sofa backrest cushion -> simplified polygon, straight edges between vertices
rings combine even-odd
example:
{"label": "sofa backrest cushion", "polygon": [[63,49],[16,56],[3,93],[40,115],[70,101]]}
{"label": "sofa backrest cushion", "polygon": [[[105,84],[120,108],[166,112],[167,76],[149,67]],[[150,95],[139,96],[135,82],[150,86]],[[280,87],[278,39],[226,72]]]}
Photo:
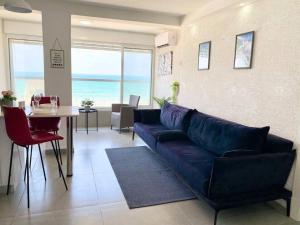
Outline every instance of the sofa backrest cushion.
{"label": "sofa backrest cushion", "polygon": [[267,135],[269,131],[270,127],[257,128],[253,127],[249,127],[239,124],[204,114],[199,112],[194,112],[191,118],[188,130],[188,137],[196,144],[202,147],[208,151],[212,152],[218,156],[222,156],[225,152],[240,149],[259,151],[261,151],[265,143]]}
{"label": "sofa backrest cushion", "polygon": [[267,138],[262,151],[266,153],[272,153],[287,152],[291,152],[293,149],[293,142],[289,140],[272,134],[268,134]]}
{"label": "sofa backrest cushion", "polygon": [[184,107],[168,103],[169,102],[166,102],[161,109],[160,120],[163,125],[169,129],[176,130],[183,130],[187,129],[187,126],[189,122],[190,117],[189,119],[190,112],[193,110]]}

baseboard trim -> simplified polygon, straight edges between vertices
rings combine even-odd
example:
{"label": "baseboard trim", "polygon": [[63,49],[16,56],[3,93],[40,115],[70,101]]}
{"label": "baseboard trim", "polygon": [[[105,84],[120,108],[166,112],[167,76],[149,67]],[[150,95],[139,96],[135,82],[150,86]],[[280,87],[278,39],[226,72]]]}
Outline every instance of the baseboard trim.
{"label": "baseboard trim", "polygon": [[[45,149],[45,153],[51,155],[49,154],[54,154],[53,149]],[[61,151],[62,154],[66,154],[67,150],[66,148],[62,148]]]}

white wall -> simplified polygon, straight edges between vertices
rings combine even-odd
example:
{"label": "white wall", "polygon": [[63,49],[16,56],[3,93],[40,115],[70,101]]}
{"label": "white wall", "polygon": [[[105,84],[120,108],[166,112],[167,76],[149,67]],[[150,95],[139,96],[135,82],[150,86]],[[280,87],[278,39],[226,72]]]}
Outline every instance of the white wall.
{"label": "white wall", "polygon": [[150,34],[137,33],[131,32],[118,31],[110,30],[97,29],[78,27],[72,27],[72,39],[77,40],[95,41],[96,42],[125,44],[134,45],[138,45],[154,47],[154,35]]}
{"label": "white wall", "polygon": [[[188,16],[181,29],[178,46],[171,48],[158,49],[158,54],[165,51],[174,50],[174,76],[155,76],[155,96],[170,96],[170,84],[173,80],[177,80],[181,83],[179,98],[179,104],[199,110],[206,113],[252,126],[271,126],[270,132],[295,141],[295,148],[300,149],[300,103],[299,99],[300,93],[300,50],[299,46],[300,40],[300,0],[259,0],[243,7],[235,5],[226,8],[205,17],[191,20]],[[233,70],[235,35],[252,30],[256,32],[253,63],[253,70]],[[198,51],[198,43],[212,40],[211,69],[207,71],[197,71]],[[298,159],[294,183],[292,178],[287,185],[289,189],[293,189],[292,217],[300,220],[300,164]]]}
{"label": "white wall", "polygon": [[[72,27],[71,32],[71,38],[75,40],[82,40],[99,42],[110,43],[114,43],[134,45],[154,46],[154,35],[150,34],[137,33],[111,30],[98,29],[79,27]],[[4,20],[3,23],[3,29],[5,34],[13,35],[32,36],[43,37],[42,27],[41,23]]]}

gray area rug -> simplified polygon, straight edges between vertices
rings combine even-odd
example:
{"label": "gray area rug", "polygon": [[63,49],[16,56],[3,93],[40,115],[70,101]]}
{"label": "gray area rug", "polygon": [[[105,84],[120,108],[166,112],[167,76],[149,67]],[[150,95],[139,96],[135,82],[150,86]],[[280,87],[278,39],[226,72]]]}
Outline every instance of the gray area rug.
{"label": "gray area rug", "polygon": [[130,209],[167,203],[186,200],[194,199],[195,195],[191,191],[175,174],[168,166],[166,162],[161,159],[159,155],[153,152],[145,146],[139,146],[141,147],[118,148],[106,149],[106,152],[111,164]]}

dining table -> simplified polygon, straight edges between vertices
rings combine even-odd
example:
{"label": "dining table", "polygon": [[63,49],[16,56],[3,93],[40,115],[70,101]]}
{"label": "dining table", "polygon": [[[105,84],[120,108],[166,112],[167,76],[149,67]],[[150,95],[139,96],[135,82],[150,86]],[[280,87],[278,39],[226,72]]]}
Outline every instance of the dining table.
{"label": "dining table", "polygon": [[[70,177],[73,175],[73,154],[74,150],[73,137],[73,118],[79,116],[79,109],[78,107],[70,106],[65,106],[53,107],[49,105],[45,105],[45,106],[40,105],[40,107],[38,108],[29,107],[25,107],[25,113],[28,118],[47,118],[56,117],[65,118],[66,120],[66,140],[67,170],[67,176]],[[4,151],[4,146],[9,146],[8,143],[6,144],[2,142],[6,141],[4,142],[10,142],[7,136],[6,135],[5,128],[3,128],[4,123],[4,119],[3,121],[1,121],[2,131],[0,135],[0,139],[2,143],[0,151]],[[4,116],[2,112],[0,112],[0,119],[2,119]]]}
{"label": "dining table", "polygon": [[73,154],[74,150],[73,137],[73,118],[79,116],[79,109],[78,107],[70,106],[62,106],[56,107],[54,108],[50,106],[48,107],[42,107],[35,109],[33,109],[33,107],[26,108],[25,112],[28,118],[48,118],[55,117],[66,118],[66,126],[67,130],[66,139],[67,146],[66,150],[67,160],[67,176],[70,177],[73,175]]}

